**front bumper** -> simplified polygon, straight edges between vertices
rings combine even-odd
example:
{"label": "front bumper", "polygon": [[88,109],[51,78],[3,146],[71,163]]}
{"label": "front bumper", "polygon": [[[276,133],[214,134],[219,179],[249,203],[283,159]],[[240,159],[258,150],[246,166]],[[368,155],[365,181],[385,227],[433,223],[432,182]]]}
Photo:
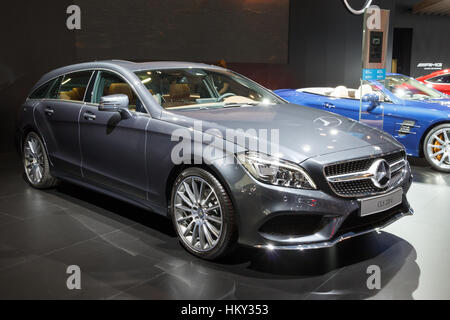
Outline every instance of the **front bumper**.
{"label": "front bumper", "polygon": [[410,208],[404,211],[401,211],[395,214],[389,219],[378,226],[373,226],[366,228],[362,228],[358,230],[353,231],[349,231],[340,235],[339,235],[328,241],[319,242],[315,243],[310,243],[290,245],[275,245],[271,244],[259,245],[255,245],[256,248],[262,248],[270,250],[305,250],[327,248],[332,247],[342,241],[376,231],[377,232],[403,217],[411,215],[415,212]]}
{"label": "front bumper", "polygon": [[330,190],[326,188],[326,184],[319,181],[319,190],[304,190],[274,186],[261,183],[250,176],[240,164],[216,167],[226,183],[236,211],[239,234],[239,242],[243,245],[260,248],[287,250],[301,250],[331,247],[340,242],[347,239],[381,229],[401,218],[414,213],[407,200],[406,195],[412,181],[410,169],[408,164],[403,181],[396,187],[404,189],[402,203],[391,209],[363,217],[359,216],[360,204],[357,199],[339,197]]}

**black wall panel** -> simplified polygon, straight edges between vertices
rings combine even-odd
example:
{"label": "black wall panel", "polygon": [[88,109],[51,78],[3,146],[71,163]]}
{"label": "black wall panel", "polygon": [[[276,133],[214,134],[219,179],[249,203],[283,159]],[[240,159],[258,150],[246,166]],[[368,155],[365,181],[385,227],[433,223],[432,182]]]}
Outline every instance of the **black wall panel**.
{"label": "black wall panel", "polygon": [[[233,45],[231,34],[245,44],[245,39],[232,28],[229,34],[223,32],[221,37],[225,39],[223,47],[231,67],[236,66],[246,74],[261,82],[270,84],[274,88],[287,87],[328,86],[345,85],[351,87],[357,86],[361,68],[362,16],[353,15],[346,10],[341,0],[291,0],[289,6],[289,22],[288,27],[275,30],[278,34],[269,37],[283,39],[279,31],[284,29],[289,34],[281,45],[288,49],[288,63],[272,63],[263,55],[256,56],[253,62],[251,53],[239,58],[236,54],[243,51],[242,45]],[[119,51],[109,50],[115,46],[104,40],[99,49],[88,49],[84,46],[95,40],[96,32],[68,30],[66,26],[66,8],[75,2],[67,0],[53,1],[48,0],[34,1],[17,0],[13,1],[3,1],[0,15],[0,152],[12,151],[16,110],[40,76],[51,69],[91,58],[102,59],[115,57],[122,58]],[[424,16],[412,14],[411,9],[418,0],[373,0],[374,4],[391,11],[387,67],[391,65],[393,28],[412,28],[411,76],[417,76],[430,72],[416,67],[419,62],[442,62],[445,68],[450,68],[450,16]],[[171,54],[168,59],[212,62],[217,55],[203,52],[186,52],[182,44],[179,50]],[[197,7],[193,12],[186,11],[186,18],[197,14],[199,5],[205,5],[212,15],[215,8],[231,9],[213,0],[191,0]],[[86,18],[95,19],[95,5],[99,6],[99,21],[107,21],[108,16],[102,16],[101,6],[109,1],[90,1],[86,9]],[[145,38],[150,29],[154,31],[151,20],[143,20],[149,27],[134,31]],[[174,25],[160,23],[158,29],[169,36]],[[164,55],[155,56],[148,52],[148,57],[139,52],[139,60],[163,59]],[[193,37],[197,46],[208,44],[208,37]],[[242,0],[252,6],[259,2],[268,4],[271,0]],[[114,21],[117,30],[133,21]],[[137,40],[131,37],[124,45],[133,48]],[[353,0],[349,2],[356,7],[362,5],[365,1]],[[98,33],[98,39],[112,39],[109,35]],[[261,32],[269,32],[266,25],[260,27]],[[258,28],[254,29],[255,39],[259,39]],[[82,28],[90,25],[84,23],[82,6]],[[284,57],[280,56],[273,61],[282,62]],[[79,0],[80,5],[86,4],[86,0]],[[276,19],[287,19],[278,14]],[[149,0],[145,3],[163,3]],[[125,14],[130,20],[134,15]],[[233,0],[233,5],[239,7],[238,3]]]}
{"label": "black wall panel", "polygon": [[0,37],[1,41],[0,58],[0,152],[10,151],[14,150],[14,142],[13,138],[17,109],[27,96],[32,86],[45,72],[63,65],[73,63],[75,55],[74,33],[66,28],[66,8],[72,2],[67,0],[55,1],[33,1],[15,0],[15,1],[2,1],[2,9],[0,13]]}

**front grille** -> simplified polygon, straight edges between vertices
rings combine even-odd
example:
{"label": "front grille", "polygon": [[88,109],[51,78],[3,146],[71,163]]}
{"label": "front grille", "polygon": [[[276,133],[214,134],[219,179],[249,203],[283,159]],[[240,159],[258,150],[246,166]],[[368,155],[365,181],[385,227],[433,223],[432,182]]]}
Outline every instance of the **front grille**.
{"label": "front grille", "polygon": [[372,164],[374,160],[381,158],[385,159],[389,164],[394,163],[402,159],[405,159],[406,155],[403,150],[398,152],[388,154],[374,158],[370,158],[362,159],[335,164],[325,167],[325,174],[327,177],[331,176],[363,171],[369,169],[370,165]]}
{"label": "front grille", "polygon": [[357,195],[364,195],[372,193],[378,191],[385,191],[387,188],[383,190],[377,189],[370,180],[358,180],[360,181],[337,182],[332,184],[332,187],[337,194],[343,196],[347,197],[351,197]]}
{"label": "front grille", "polygon": [[[403,179],[406,162],[398,167],[393,167],[394,170],[391,173],[391,179],[388,185],[384,188],[379,188],[375,186],[370,178],[365,179],[342,181],[328,181],[331,188],[337,195],[344,197],[360,197],[378,194],[385,192],[399,185]],[[369,158],[353,160],[329,165],[324,168],[324,172],[327,179],[331,177],[342,175],[367,171],[375,160],[380,159],[384,159],[391,165],[395,164],[402,160],[406,160],[406,155],[404,150],[391,153]]]}
{"label": "front grille", "polygon": [[370,166],[373,161],[372,159],[362,159],[364,160],[360,160],[342,163],[328,166],[325,168],[325,172],[326,176],[331,176],[362,171],[367,170]]}
{"label": "front grille", "polygon": [[405,151],[402,150],[402,151],[389,154],[384,155],[382,158],[383,158],[390,164],[397,162],[401,160],[404,160],[406,157]]}

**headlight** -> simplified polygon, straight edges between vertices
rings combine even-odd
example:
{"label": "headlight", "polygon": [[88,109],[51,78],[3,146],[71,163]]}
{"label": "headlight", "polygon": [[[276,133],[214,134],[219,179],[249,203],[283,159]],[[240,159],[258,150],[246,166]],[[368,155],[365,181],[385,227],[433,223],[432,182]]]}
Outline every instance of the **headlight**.
{"label": "headlight", "polygon": [[301,189],[317,189],[316,185],[304,169],[297,164],[276,158],[265,154],[254,152],[244,152],[237,154],[237,157],[240,162],[250,173],[254,178],[265,183],[280,186]]}

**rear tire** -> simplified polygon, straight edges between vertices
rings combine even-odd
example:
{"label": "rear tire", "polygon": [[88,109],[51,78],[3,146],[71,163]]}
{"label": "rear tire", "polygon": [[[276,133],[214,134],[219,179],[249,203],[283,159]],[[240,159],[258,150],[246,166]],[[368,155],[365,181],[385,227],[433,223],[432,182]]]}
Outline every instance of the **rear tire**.
{"label": "rear tire", "polygon": [[232,252],[237,242],[237,229],[234,208],[230,198],[221,183],[210,173],[204,169],[192,167],[185,170],[177,177],[172,188],[170,207],[170,214],[176,231],[181,243],[186,250],[192,254],[203,259],[212,260],[224,257]]}
{"label": "rear tire", "polygon": [[56,178],[51,175],[48,157],[45,147],[41,138],[34,132],[29,132],[24,140],[22,153],[23,155],[24,175],[27,182],[34,188],[41,189],[51,188],[57,185],[58,181]]}

